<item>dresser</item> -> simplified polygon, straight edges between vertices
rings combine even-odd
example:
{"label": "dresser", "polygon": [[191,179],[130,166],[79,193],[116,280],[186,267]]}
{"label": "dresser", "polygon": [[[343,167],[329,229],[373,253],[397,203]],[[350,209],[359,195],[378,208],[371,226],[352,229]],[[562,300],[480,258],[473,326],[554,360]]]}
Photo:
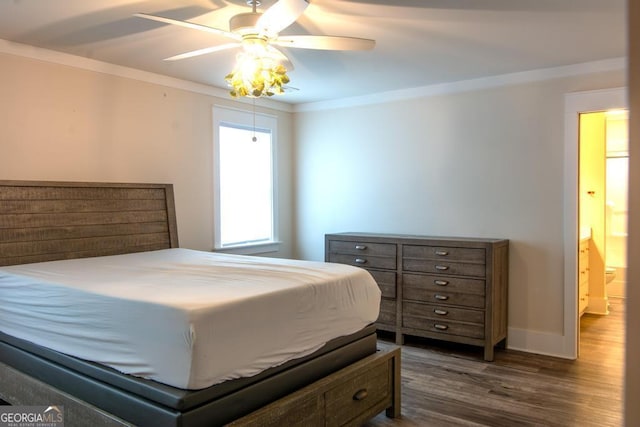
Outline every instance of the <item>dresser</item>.
{"label": "dresser", "polygon": [[495,344],[506,343],[508,312],[508,239],[457,238],[363,233],[338,233],[325,235],[325,261],[348,264],[364,268],[370,272],[380,287],[382,294],[380,313],[376,323],[378,329],[395,333],[397,343],[402,344],[406,335],[423,337],[480,346],[484,347],[484,360],[493,361]]}

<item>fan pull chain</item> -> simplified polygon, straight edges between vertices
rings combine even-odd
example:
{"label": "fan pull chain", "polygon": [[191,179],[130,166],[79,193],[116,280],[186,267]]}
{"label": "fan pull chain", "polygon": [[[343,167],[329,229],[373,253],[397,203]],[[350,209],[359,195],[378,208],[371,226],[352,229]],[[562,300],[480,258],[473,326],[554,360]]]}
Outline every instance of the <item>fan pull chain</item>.
{"label": "fan pull chain", "polygon": [[255,98],[252,99],[253,111],[253,134],[252,141],[255,142],[257,141],[256,132],[256,126],[255,122],[256,122],[255,103]]}

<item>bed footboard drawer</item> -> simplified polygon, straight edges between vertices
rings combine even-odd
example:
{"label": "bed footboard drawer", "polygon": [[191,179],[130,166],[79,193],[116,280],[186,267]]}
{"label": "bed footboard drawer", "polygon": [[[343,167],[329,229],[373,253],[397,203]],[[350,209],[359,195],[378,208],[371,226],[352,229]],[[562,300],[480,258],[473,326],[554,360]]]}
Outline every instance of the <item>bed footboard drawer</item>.
{"label": "bed footboard drawer", "polygon": [[268,427],[298,426],[319,427],[325,427],[325,422],[323,415],[323,401],[322,396],[309,394],[296,399],[285,400],[281,405],[271,404],[269,411],[260,411],[227,425],[227,427],[249,427],[253,426]]}
{"label": "bed footboard drawer", "polygon": [[380,412],[386,410],[387,417],[400,417],[401,396],[400,385],[400,348],[395,346],[388,347],[335,373],[229,424],[234,427],[265,426],[309,427],[322,426],[327,427],[360,426]]}
{"label": "bed footboard drawer", "polygon": [[360,423],[368,418],[372,409],[374,414],[391,405],[390,374],[390,367],[388,362],[376,364],[377,365],[355,377],[338,385],[325,393],[326,426],[340,426]]}

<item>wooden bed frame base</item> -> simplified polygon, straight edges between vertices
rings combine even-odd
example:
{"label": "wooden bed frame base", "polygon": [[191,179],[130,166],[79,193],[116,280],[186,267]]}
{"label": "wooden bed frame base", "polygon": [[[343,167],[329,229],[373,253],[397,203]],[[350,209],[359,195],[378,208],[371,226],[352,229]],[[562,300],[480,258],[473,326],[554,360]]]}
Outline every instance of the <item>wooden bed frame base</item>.
{"label": "wooden bed frame base", "polygon": [[8,365],[0,362],[0,383],[2,387],[0,391],[0,398],[12,405],[25,405],[29,406],[41,404],[49,405],[45,402],[54,402],[58,405],[64,407],[64,416],[68,426],[82,425],[99,427],[114,426],[130,426],[132,425],[100,409],[17,370]]}
{"label": "wooden bed frame base", "polygon": [[[229,424],[234,427],[265,426],[358,426],[385,409],[387,417],[401,417],[401,366],[400,347],[390,346],[366,358],[344,368]],[[21,372],[5,364],[0,362],[0,398],[13,405],[56,404],[64,407],[65,422],[72,426],[88,425],[96,427],[116,427],[133,425],[86,402]],[[373,378],[381,377],[386,387],[376,388]],[[345,393],[352,396],[345,405],[343,400],[339,399],[339,395]],[[331,411],[332,406],[338,406],[338,411]],[[364,397],[356,396],[364,391]],[[370,391],[367,386],[373,386]]]}

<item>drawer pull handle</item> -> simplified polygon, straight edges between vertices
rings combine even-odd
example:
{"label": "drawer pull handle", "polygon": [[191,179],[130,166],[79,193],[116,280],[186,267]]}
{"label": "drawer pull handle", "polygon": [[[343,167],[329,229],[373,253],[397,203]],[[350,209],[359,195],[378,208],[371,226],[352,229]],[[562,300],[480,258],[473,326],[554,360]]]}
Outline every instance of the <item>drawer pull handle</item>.
{"label": "drawer pull handle", "polygon": [[368,247],[365,245],[355,245],[355,249],[358,250],[364,250]]}
{"label": "drawer pull handle", "polygon": [[436,270],[445,271],[449,269],[449,267],[448,266],[440,265],[436,265],[435,268]]}
{"label": "drawer pull handle", "polygon": [[439,330],[443,330],[443,331],[448,329],[448,326],[446,325],[438,324],[434,324],[434,328]]}
{"label": "drawer pull handle", "polygon": [[359,389],[353,396],[353,400],[357,401],[361,401],[368,397],[368,393],[367,389]]}
{"label": "drawer pull handle", "polygon": [[440,315],[447,315],[448,313],[448,311],[439,309],[434,309],[434,313]]}
{"label": "drawer pull handle", "polygon": [[435,253],[436,255],[441,256],[447,256],[449,254],[448,251],[442,250],[436,250]]}
{"label": "drawer pull handle", "polygon": [[366,259],[358,258],[356,258],[355,261],[355,263],[360,264],[365,264],[367,262]]}
{"label": "drawer pull handle", "polygon": [[443,280],[434,280],[434,283],[439,286],[447,286],[449,283],[449,281]]}
{"label": "drawer pull handle", "polygon": [[435,293],[434,298],[438,300],[444,301],[449,299],[449,296],[437,294],[436,295]]}

